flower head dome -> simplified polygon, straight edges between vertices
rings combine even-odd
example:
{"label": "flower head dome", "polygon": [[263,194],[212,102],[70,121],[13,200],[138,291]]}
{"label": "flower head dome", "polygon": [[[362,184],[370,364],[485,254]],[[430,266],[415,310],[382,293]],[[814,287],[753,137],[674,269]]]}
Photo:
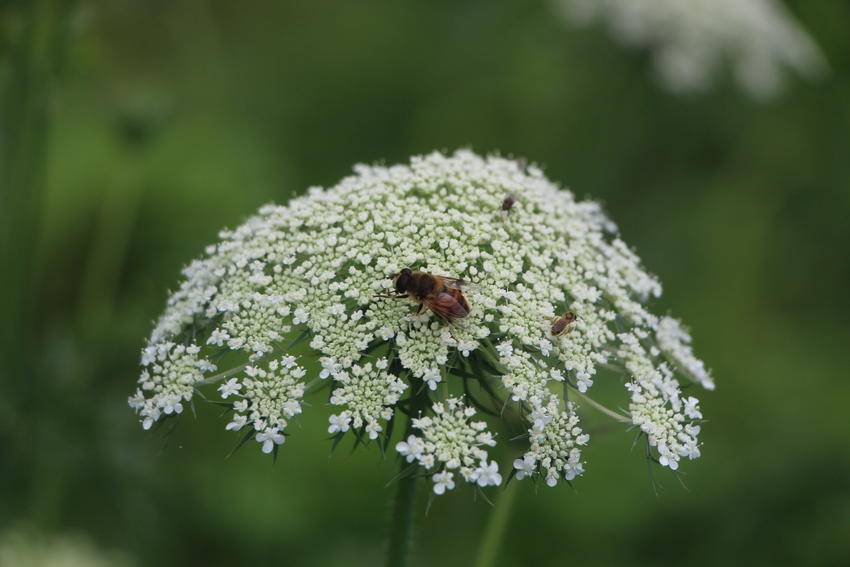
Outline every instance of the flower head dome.
{"label": "flower head dome", "polygon": [[[337,436],[349,433],[388,446],[397,410],[411,416],[408,432],[395,447],[407,460],[428,470],[438,494],[454,487],[456,478],[483,486],[502,482],[498,466],[486,453],[498,438],[490,429],[509,410],[527,421],[527,453],[514,463],[517,478],[538,477],[551,486],[583,474],[582,447],[589,442],[575,410],[582,404],[603,407],[590,399],[601,368],[618,370],[629,412],[606,412],[639,428],[660,463],[674,470],[682,459],[699,456],[697,399],[683,396],[676,375],[713,388],[709,373],[692,352],[690,336],[676,320],[654,316],[646,302],[662,293],[658,280],[647,272],[596,203],[576,201],[573,194],[550,183],[539,169],[496,157],[484,158],[462,150],[451,156],[436,153],[393,167],[357,166],[354,174],[330,189],[315,188],[285,206],[267,205],[237,229],[221,231],[220,240],[184,270],[184,281],[171,296],[144,349],[139,389],[130,401],[146,427],[161,419],[181,413],[195,392],[214,382],[234,413],[225,427],[255,438],[266,452],[278,450],[287,423],[301,412],[301,400],[313,389],[327,385],[334,411],[327,430]],[[295,337],[304,337],[317,364],[297,359],[288,351]],[[209,360],[226,359],[245,363],[219,373]]]}

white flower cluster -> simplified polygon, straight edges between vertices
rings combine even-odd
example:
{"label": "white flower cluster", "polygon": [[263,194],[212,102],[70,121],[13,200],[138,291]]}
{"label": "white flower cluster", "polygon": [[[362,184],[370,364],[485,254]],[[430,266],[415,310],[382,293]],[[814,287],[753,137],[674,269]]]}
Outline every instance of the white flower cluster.
{"label": "white flower cluster", "polygon": [[[267,205],[241,226],[221,232],[221,240],[184,271],[185,280],[171,297],[144,350],[140,388],[130,401],[147,427],[164,415],[178,413],[202,384],[228,379],[220,388],[223,398],[235,397],[235,416],[226,428],[240,430],[249,425],[266,453],[282,442],[286,422],[301,410],[305,372],[288,353],[291,345],[304,338],[322,366],[320,378],[330,379],[331,404],[342,409],[328,422],[331,434],[363,427],[371,440],[380,438],[397,405],[424,394],[434,403],[433,410],[417,419],[422,435],[399,446],[404,453],[433,472],[436,491],[451,489],[457,468],[466,480],[487,486],[499,478],[498,466],[479,447],[493,442],[480,423],[467,424],[470,410],[458,400],[444,400],[461,380],[483,381],[528,419],[530,446],[521,476],[538,475],[549,484],[582,473],[581,446],[587,442],[573,406],[559,394],[567,387],[589,396],[602,368],[617,368],[629,374],[633,422],[644,430],[668,467],[697,452],[694,403],[681,399],[672,371],[679,371],[709,388],[713,384],[680,325],[652,314],[645,303],[662,292],[658,280],[643,269],[637,256],[616,234],[616,228],[595,203],[575,201],[573,194],[550,183],[539,169],[510,160],[461,151],[449,156],[438,153],[412,159],[410,164],[388,167],[357,166],[356,173],[327,190],[315,188],[285,206]],[[470,307],[468,315],[449,324],[407,298],[393,298],[393,276],[405,268],[469,281],[460,288]],[[210,375],[214,367],[203,356],[217,360],[241,360],[250,366]],[[569,313],[569,325],[554,333],[552,324]],[[662,352],[672,366],[655,365]],[[466,404],[478,403],[466,392]],[[635,349],[645,342],[651,351]]]}
{"label": "white flower cluster", "polygon": [[692,380],[698,383],[707,390],[715,390],[715,385],[709,372],[706,368],[704,362],[695,357],[691,345],[692,339],[689,333],[684,329],[679,321],[670,317],[662,317],[659,322],[656,331],[656,340],[661,351],[687,376]]}
{"label": "white flower cluster", "polygon": [[516,471],[516,479],[521,479],[540,473],[545,477],[546,484],[551,487],[555,486],[562,477],[569,481],[582,474],[583,470],[580,447],[588,443],[590,437],[581,430],[573,402],[567,403],[566,409],[562,409],[554,398],[547,406],[535,409],[532,413],[532,425],[529,430],[530,448],[521,459],[516,459],[513,464]]}
{"label": "white flower cluster", "polygon": [[643,330],[635,330],[631,333],[620,335],[621,343],[619,355],[633,380],[626,385],[632,397],[629,408],[632,420],[647,436],[650,445],[657,448],[660,464],[674,470],[678,469],[680,457],[696,458],[700,455],[698,439],[700,426],[692,421],[702,419],[698,406],[698,401],[695,397],[682,398],[679,386],[666,362],[656,366],[651,358],[661,353],[653,346],[649,354],[640,342],[648,337]]}
{"label": "white flower cluster", "polygon": [[194,392],[195,385],[203,380],[205,372],[213,371],[217,368],[206,359],[197,357],[201,349],[196,345],[184,346],[168,341],[152,344],[143,350],[141,362],[142,370],[139,380],[139,387],[129,401],[129,405],[139,413],[144,429],[149,429],[163,415],[181,414],[183,410],[183,403],[190,401]]}
{"label": "white flower cluster", "polygon": [[656,69],[662,80],[672,91],[700,91],[708,88],[724,63],[729,63],[740,86],[754,97],[765,98],[775,95],[783,86],[783,72],[786,67],[808,76],[819,73],[825,66],[822,55],[813,40],[777,0],[556,0],[571,22],[582,25],[600,21],[605,23],[617,40],[626,45],[651,49]]}
{"label": "white flower cluster", "polygon": [[227,430],[239,431],[248,424],[254,430],[256,441],[261,443],[263,453],[271,453],[276,445],[282,445],[285,440],[283,432],[290,419],[302,411],[301,404],[305,391],[303,379],[306,370],[295,362],[295,358],[290,355],[279,360],[275,359],[268,362],[267,367],[249,366],[245,367],[245,377],[240,381],[234,378],[218,387],[222,397],[226,399],[232,396],[239,398],[233,403],[234,417],[226,426]]}
{"label": "white flower cluster", "polygon": [[449,346],[452,341],[450,329],[436,321],[426,320],[412,320],[405,332],[399,331],[396,335],[396,343],[399,350],[399,357],[403,366],[411,370],[415,376],[419,377],[428,384],[431,390],[435,390],[442,379],[440,368],[445,365],[448,359]]}
{"label": "white flower cluster", "polygon": [[494,447],[496,443],[485,421],[469,421],[476,413],[474,408],[466,406],[459,398],[449,398],[443,402],[435,403],[432,407],[434,417],[426,416],[413,419],[412,426],[421,432],[420,436],[410,435],[406,441],[399,442],[395,449],[410,462],[415,461],[429,471],[436,470],[432,477],[434,492],[439,495],[455,487],[453,471],[458,471],[465,481],[484,487],[490,485],[498,486],[503,482],[495,461],[489,461],[487,452],[482,446]]}
{"label": "white flower cluster", "polygon": [[395,405],[407,387],[400,379],[386,371],[388,364],[387,359],[381,358],[373,365],[369,362],[362,366],[354,364],[349,370],[340,370],[332,375],[339,386],[331,393],[330,404],[337,406],[345,405],[347,409],[339,414],[330,416],[328,433],[346,432],[350,427],[358,429],[364,426],[369,438],[375,440],[383,429],[379,422],[379,418],[385,421],[392,417]]}

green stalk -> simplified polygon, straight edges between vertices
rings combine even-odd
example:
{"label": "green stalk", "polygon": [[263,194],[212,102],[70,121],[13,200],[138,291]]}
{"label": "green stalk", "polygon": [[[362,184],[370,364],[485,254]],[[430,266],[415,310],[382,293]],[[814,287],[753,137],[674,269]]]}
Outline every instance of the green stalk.
{"label": "green stalk", "polygon": [[[27,502],[33,516],[44,518],[54,517],[61,490],[46,452],[33,451],[33,447],[42,447],[43,425],[32,417],[38,415],[42,401],[38,329],[39,325],[35,267],[36,244],[39,236],[40,204],[46,177],[50,116],[55,82],[62,62],[71,0],[31,0],[5,9],[21,26],[0,31],[0,43],[0,214],[0,264],[4,273],[0,280],[0,312],[4,321],[0,326],[0,367],[9,376],[8,389],[0,403],[0,434],[4,434],[8,424],[20,434],[10,436],[10,455],[17,467],[11,483],[21,485],[14,498]],[[19,474],[26,470],[53,471],[27,476]],[[6,405],[10,399],[18,403]]]}
{"label": "green stalk", "polygon": [[[393,507],[390,526],[388,551],[386,567],[405,567],[408,563],[409,556],[413,538],[414,524],[414,514],[416,507],[416,491],[417,485],[416,470],[408,470],[412,467],[402,458],[399,466],[398,485]],[[405,440],[412,432],[412,418],[426,409],[429,400],[427,388],[421,381],[411,380],[412,400],[410,408],[410,417],[407,422],[404,435]]]}
{"label": "green stalk", "polygon": [[517,482],[513,481],[506,486],[494,507],[485,530],[479,549],[475,567],[494,567],[509,521],[516,497],[517,487]]}
{"label": "green stalk", "polygon": [[122,266],[125,262],[131,234],[137,216],[142,194],[142,188],[135,160],[121,173],[112,190],[105,192],[102,198],[102,207],[98,222],[98,226],[92,239],[86,267],[83,273],[77,314],[78,326],[85,335],[90,335],[93,330],[107,328],[112,318],[117,296],[119,280]]}
{"label": "green stalk", "polygon": [[[401,472],[401,476],[398,481],[398,486],[392,513],[387,560],[386,567],[404,567],[407,562],[412,541],[413,521],[415,506],[416,486],[417,480],[412,474]],[[402,458],[401,465],[401,471],[407,468],[407,464]]]}
{"label": "green stalk", "polygon": [[60,40],[63,33],[62,23],[68,3],[48,0],[32,0],[19,8],[21,30],[18,36],[0,39],[6,41],[0,63],[0,146],[0,263],[4,271],[2,292],[0,296],[0,310],[3,314],[4,324],[0,326],[0,364],[20,383],[32,383],[31,375],[32,368],[27,366],[27,351],[31,346],[35,301],[32,286],[40,200],[45,177],[50,98],[54,76],[58,65]]}
{"label": "green stalk", "polygon": [[630,417],[610,409],[594,400],[585,394],[583,394],[576,389],[572,389],[572,392],[585,403],[609,417],[619,422],[624,423],[631,424],[632,422]]}

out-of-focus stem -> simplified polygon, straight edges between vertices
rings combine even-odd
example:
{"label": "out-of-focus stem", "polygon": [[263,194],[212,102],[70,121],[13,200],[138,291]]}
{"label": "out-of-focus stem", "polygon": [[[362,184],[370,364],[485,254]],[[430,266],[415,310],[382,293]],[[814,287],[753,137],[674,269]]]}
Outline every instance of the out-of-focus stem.
{"label": "out-of-focus stem", "polygon": [[[404,459],[400,459],[400,470],[397,491],[392,511],[386,567],[403,567],[407,565],[413,538],[414,519],[416,506],[416,486],[419,481]],[[411,383],[412,401],[410,408],[410,415],[415,416],[425,409],[429,401],[427,388],[421,383]],[[411,434],[413,417],[409,417],[407,423],[404,438]]]}
{"label": "out-of-focus stem", "polygon": [[[412,475],[402,473],[399,479],[392,514],[386,567],[402,567],[406,565],[412,541],[413,523],[414,518],[416,487],[417,479]],[[400,464],[402,471],[407,467],[403,459]]]}
{"label": "out-of-focus stem", "polygon": [[34,327],[34,306],[33,279],[35,244],[38,233],[39,204],[45,177],[47,140],[51,89],[59,57],[59,47],[63,32],[63,20],[69,4],[60,0],[33,0],[22,5],[20,11],[21,32],[4,45],[4,76],[0,76],[0,175],[0,264],[4,273],[0,304],[3,322],[0,326],[0,364],[20,383],[32,383],[31,370],[27,349],[31,346]]}
{"label": "out-of-focus stem", "polygon": [[508,525],[516,496],[518,482],[514,481],[507,485],[496,502],[487,524],[483,538],[480,545],[477,558],[474,567],[491,567],[495,565],[497,556]]}
{"label": "out-of-focus stem", "polygon": [[[46,162],[53,84],[62,59],[69,12],[72,4],[69,0],[32,0],[5,7],[20,25],[3,29],[11,35],[0,38],[3,42],[0,65],[0,269],[3,274],[0,278],[0,366],[9,378],[8,389],[0,402],[0,431],[5,431],[7,419],[19,432],[9,437],[18,447],[6,447],[17,460],[17,470],[45,471],[10,481],[22,487],[15,494],[27,499],[32,515],[48,521],[56,512],[63,492],[47,454],[33,449],[42,445],[40,438],[43,432],[38,421],[32,422],[31,415],[38,415],[41,402],[38,333],[35,263],[36,245],[39,234],[40,206],[46,175]],[[6,408],[6,400],[18,400]],[[33,460],[31,464],[21,463],[24,458]]]}

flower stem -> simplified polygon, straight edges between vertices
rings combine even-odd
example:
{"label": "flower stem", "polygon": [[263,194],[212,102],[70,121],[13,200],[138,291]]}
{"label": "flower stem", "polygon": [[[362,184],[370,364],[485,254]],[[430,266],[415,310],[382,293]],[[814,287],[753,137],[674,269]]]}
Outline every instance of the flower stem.
{"label": "flower stem", "polygon": [[239,373],[249,365],[246,363],[208,377],[204,379],[197,382],[196,385],[200,386],[212,384],[220,381]]}
{"label": "flower stem", "polygon": [[575,389],[571,391],[579,398],[592,407],[604,414],[619,422],[631,424],[632,422],[630,417],[610,409]]}
{"label": "flower stem", "polygon": [[9,376],[17,376],[21,395],[39,397],[34,374],[36,365],[26,363],[33,357],[29,351],[37,342],[33,323],[40,312],[36,310],[39,290],[35,289],[37,266],[35,262],[42,215],[39,207],[45,184],[48,143],[51,113],[56,101],[52,97],[63,53],[69,3],[56,0],[34,0],[21,3],[3,3],[3,24],[20,22],[19,32],[13,32],[14,26],[6,26],[0,35],[3,45],[0,49],[0,158],[0,263],[3,267],[3,292],[0,296],[0,311],[3,315],[3,323],[0,327],[0,364]]}
{"label": "flower stem", "polygon": [[[403,567],[407,565],[408,559],[413,537],[413,530],[417,480],[415,467],[412,471],[411,466],[404,459],[400,459],[397,491],[393,507],[390,527],[388,552],[386,566],[391,567]],[[426,409],[429,399],[428,390],[421,381],[411,379],[410,383],[412,392],[411,396],[410,413],[405,430],[404,439],[412,433],[412,419]]]}
{"label": "flower stem", "polygon": [[[393,509],[390,529],[388,553],[386,567],[404,567],[407,563],[408,556],[412,541],[413,523],[413,514],[415,507],[416,484],[417,480],[413,475],[402,472],[398,481],[398,486]],[[401,466],[403,472],[406,467],[406,463],[402,459]]]}
{"label": "flower stem", "polygon": [[495,505],[485,530],[479,549],[475,567],[494,567],[509,520],[516,496],[518,482],[512,481],[506,486]]}

